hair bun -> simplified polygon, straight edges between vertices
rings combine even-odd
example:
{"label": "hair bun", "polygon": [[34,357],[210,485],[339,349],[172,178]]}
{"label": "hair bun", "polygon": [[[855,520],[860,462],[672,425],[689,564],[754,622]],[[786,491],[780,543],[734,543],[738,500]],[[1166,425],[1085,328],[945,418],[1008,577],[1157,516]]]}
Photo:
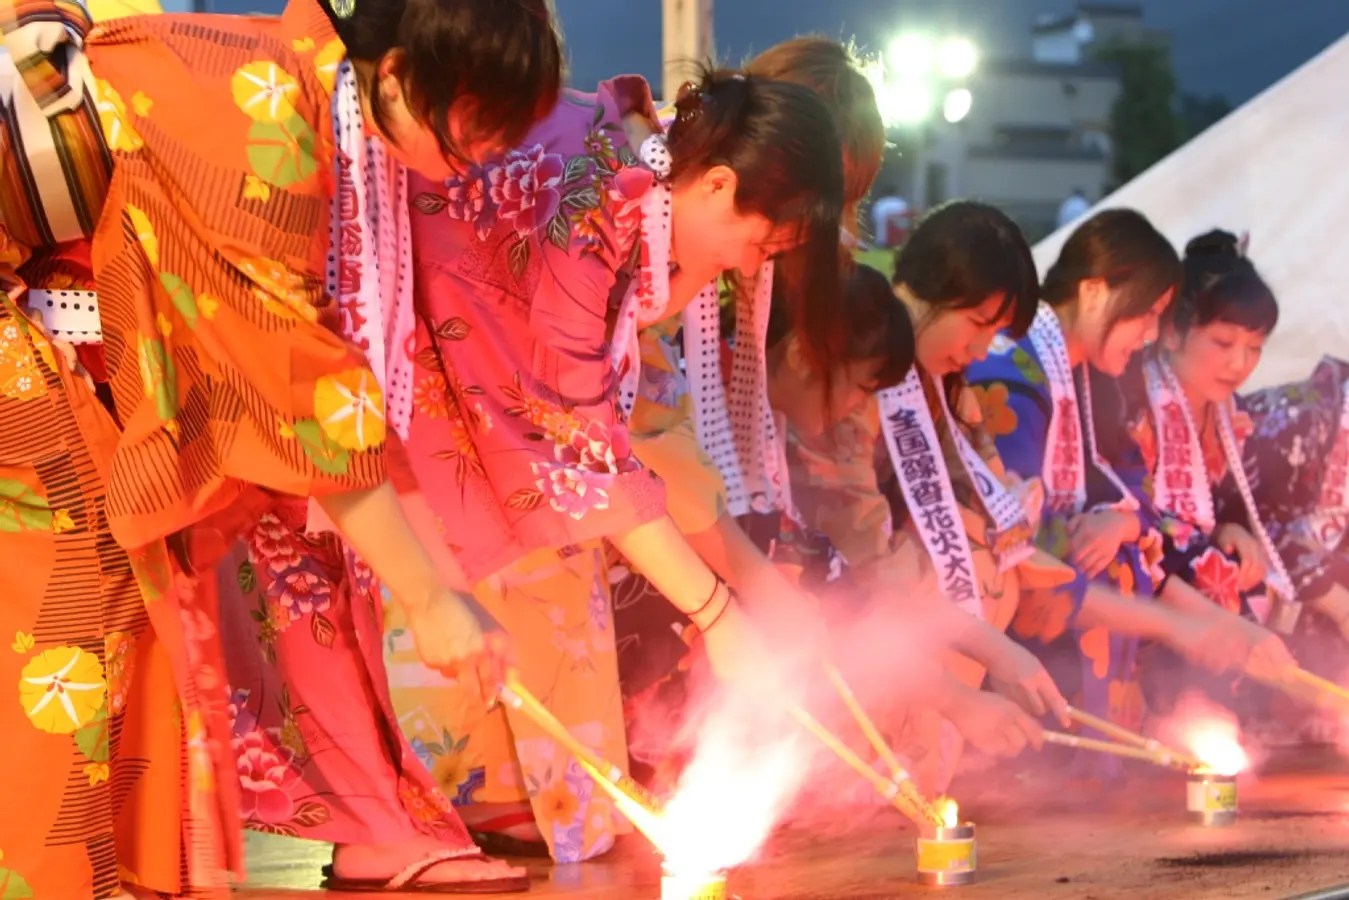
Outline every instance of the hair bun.
{"label": "hair bun", "polygon": [[[714,145],[738,129],[750,100],[751,92],[751,80],[738,70],[719,68],[708,64],[699,67],[696,79],[685,82],[678,91],[675,102],[675,121],[668,134],[671,145],[680,143],[690,131],[699,130],[704,131],[704,141]],[[699,119],[706,119],[697,130],[693,126]]]}
{"label": "hair bun", "polygon": [[1216,229],[1198,236],[1188,242],[1185,249],[1185,258],[1191,258],[1203,256],[1232,258],[1236,259],[1241,258],[1241,241],[1236,235],[1221,229]]}

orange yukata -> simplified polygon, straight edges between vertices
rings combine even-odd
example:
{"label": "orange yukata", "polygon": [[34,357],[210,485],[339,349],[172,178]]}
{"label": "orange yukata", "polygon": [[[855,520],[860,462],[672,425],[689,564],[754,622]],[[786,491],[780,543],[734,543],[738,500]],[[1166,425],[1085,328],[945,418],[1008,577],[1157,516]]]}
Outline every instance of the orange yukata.
{"label": "orange yukata", "polygon": [[[0,679],[19,699],[0,705],[7,760],[0,777],[7,815],[0,819],[0,897],[110,898],[126,880],[172,896],[222,897],[241,862],[238,824],[348,844],[438,836],[449,854],[478,855],[461,822],[396,731],[380,656],[379,586],[335,539],[307,537],[292,511],[299,497],[374,487],[385,480],[383,398],[366,362],[325,327],[333,307],[323,288],[331,186],[330,91],[344,49],[313,0],[296,0],[280,19],[177,15],[119,19],[93,30],[79,5],[50,1],[6,6],[0,16],[10,67],[1,70],[0,283],[0,555],[7,567],[0,627],[7,639]],[[29,321],[48,304],[90,303],[95,282],[99,338],[78,353],[106,401],[101,405],[62,352]]]}

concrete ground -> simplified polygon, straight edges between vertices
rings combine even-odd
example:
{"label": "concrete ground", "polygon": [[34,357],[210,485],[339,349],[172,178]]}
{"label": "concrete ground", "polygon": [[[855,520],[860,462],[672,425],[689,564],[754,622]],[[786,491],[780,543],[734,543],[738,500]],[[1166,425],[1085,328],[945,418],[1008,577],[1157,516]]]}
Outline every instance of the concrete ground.
{"label": "concrete ground", "polygon": [[[1182,777],[1136,772],[1124,788],[1106,794],[1066,784],[1027,786],[964,793],[964,814],[978,825],[979,883],[941,891],[972,900],[1106,900],[1110,898],[1212,900],[1285,900],[1349,883],[1349,767],[1332,754],[1303,754],[1258,777],[1244,778],[1240,786],[1241,816],[1237,825],[1220,830],[1187,823]],[[913,833],[896,812],[870,810],[812,823],[802,821],[777,833],[758,861],[731,874],[730,890],[745,900],[889,900],[933,893],[914,884]],[[569,897],[579,900],[657,900],[660,862],[644,842],[632,837],[605,858],[574,867],[528,862],[535,885],[528,896]],[[329,859],[327,846],[250,834],[248,844],[250,872],[238,900],[316,900],[321,865]]]}

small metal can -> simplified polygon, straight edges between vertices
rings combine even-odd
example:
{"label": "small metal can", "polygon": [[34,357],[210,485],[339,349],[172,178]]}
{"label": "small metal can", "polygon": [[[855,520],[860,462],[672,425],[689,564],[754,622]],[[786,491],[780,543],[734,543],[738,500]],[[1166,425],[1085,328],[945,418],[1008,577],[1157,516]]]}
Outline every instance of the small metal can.
{"label": "small metal can", "polygon": [[1235,777],[1222,775],[1196,773],[1191,775],[1187,784],[1187,809],[1193,819],[1207,826],[1227,826],[1235,824],[1238,813],[1238,797]]}
{"label": "small metal can", "polygon": [[690,874],[673,872],[667,868],[662,869],[661,900],[727,900],[726,888],[727,877],[725,872]]}
{"label": "small metal can", "polygon": [[977,856],[974,824],[967,823],[956,827],[937,828],[929,835],[920,836],[917,840],[917,871],[919,884],[932,886],[968,885],[974,882],[977,865]]}

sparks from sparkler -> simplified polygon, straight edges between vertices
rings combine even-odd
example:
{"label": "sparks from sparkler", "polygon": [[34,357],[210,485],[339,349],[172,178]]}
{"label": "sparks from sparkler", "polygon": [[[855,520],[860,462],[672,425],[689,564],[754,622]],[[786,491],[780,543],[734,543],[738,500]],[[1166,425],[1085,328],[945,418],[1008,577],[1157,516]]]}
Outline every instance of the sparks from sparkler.
{"label": "sparks from sparkler", "polygon": [[1175,742],[1190,752],[1202,764],[1194,769],[1195,774],[1209,774],[1235,777],[1251,768],[1251,760],[1239,741],[1240,729],[1235,716],[1230,710],[1215,704],[1196,691],[1187,691],[1181,697],[1171,719],[1165,727],[1175,735]]}
{"label": "sparks from sparkler", "polygon": [[745,708],[748,700],[732,690],[717,699],[699,728],[696,750],[660,820],[657,844],[669,870],[683,874],[714,873],[731,869],[749,860],[764,843],[809,773],[812,750],[802,736],[765,717],[763,708]]}
{"label": "sparks from sparkler", "polygon": [[1237,740],[1237,724],[1214,718],[1191,721],[1183,731],[1183,741],[1188,749],[1204,763],[1197,773],[1230,776],[1239,775],[1250,767],[1250,758]]}

